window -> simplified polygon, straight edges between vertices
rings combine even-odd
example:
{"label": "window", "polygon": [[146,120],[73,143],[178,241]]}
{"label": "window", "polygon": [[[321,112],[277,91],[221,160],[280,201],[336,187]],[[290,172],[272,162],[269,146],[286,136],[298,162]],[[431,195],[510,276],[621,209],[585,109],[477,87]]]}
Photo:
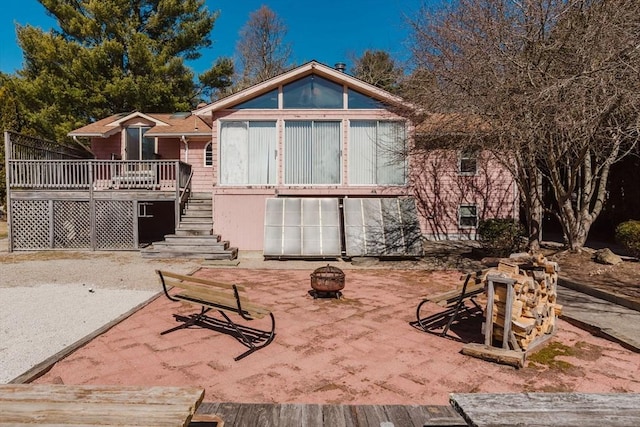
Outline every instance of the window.
{"label": "window", "polygon": [[126,130],[125,157],[126,160],[151,160],[155,158],[155,138],[145,137],[145,134],[151,127],[128,127]]}
{"label": "window", "polygon": [[211,143],[211,141],[205,146],[204,153],[204,165],[208,167],[212,166],[213,164],[212,141]]}
{"label": "window", "polygon": [[459,205],[459,227],[464,228],[476,227],[478,218],[477,217],[477,205]]}
{"label": "window", "polygon": [[341,128],[341,121],[290,121],[285,123],[285,184],[340,184],[341,144],[340,138]]}
{"label": "window", "polygon": [[343,109],[343,86],[318,76],[311,75],[283,86],[283,108],[288,109],[310,109],[314,108],[323,109]]}
{"label": "window", "polygon": [[387,121],[351,121],[350,125],[349,148],[349,184],[360,185],[404,185],[406,181],[404,152],[405,142],[405,128],[403,123]]}
{"label": "window", "polygon": [[461,151],[459,155],[459,173],[462,175],[475,175],[477,172],[477,163],[478,151],[474,149],[467,149]]}
{"label": "window", "polygon": [[370,97],[353,90],[349,88],[348,93],[348,109],[379,109],[384,108],[383,103]]}
{"label": "window", "polygon": [[240,185],[275,184],[276,178],[276,122],[258,121],[228,121],[221,123],[220,146],[220,183],[224,185]]}
{"label": "window", "polygon": [[231,108],[234,109],[278,109],[278,89],[276,89],[241,103]]}

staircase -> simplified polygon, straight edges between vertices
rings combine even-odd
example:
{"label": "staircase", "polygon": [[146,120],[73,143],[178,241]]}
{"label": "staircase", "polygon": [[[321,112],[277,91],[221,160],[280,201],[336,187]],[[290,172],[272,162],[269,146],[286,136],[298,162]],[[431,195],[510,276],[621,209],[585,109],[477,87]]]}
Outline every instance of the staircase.
{"label": "staircase", "polygon": [[196,258],[208,260],[231,260],[237,258],[237,248],[229,248],[229,241],[222,241],[219,235],[213,233],[212,202],[211,194],[205,193],[192,193],[189,198],[179,224],[174,234],[164,236],[164,242],[154,242],[152,246],[146,248],[141,251],[142,258]]}

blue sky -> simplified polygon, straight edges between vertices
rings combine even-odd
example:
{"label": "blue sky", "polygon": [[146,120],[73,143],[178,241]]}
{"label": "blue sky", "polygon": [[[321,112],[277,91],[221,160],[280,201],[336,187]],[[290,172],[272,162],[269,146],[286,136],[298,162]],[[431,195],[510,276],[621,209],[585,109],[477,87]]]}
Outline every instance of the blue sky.
{"label": "blue sky", "polygon": [[[257,0],[206,0],[208,10],[219,10],[220,14],[211,35],[213,47],[202,51],[202,58],[188,64],[197,72],[205,71],[219,56],[233,56],[239,30],[247,21],[250,13],[258,9],[264,4],[271,8],[285,23],[288,28],[287,41],[292,44],[293,55],[292,59],[297,65],[313,59],[331,66],[340,61],[351,67],[350,58],[360,56],[366,49],[385,50],[401,61],[408,59],[406,44],[408,36],[406,17],[414,17],[424,0],[326,0],[318,2],[309,2],[298,0]],[[17,44],[15,30],[16,23],[23,25],[29,24],[47,30],[55,26],[55,20],[46,15],[44,7],[36,0],[5,1],[0,14],[0,71],[11,74],[22,67],[22,53]]]}

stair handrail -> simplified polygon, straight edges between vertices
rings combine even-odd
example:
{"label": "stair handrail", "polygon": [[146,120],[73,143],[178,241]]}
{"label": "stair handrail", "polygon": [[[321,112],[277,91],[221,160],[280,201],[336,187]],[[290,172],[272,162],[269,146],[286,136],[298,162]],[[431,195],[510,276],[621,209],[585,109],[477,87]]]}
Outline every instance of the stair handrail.
{"label": "stair handrail", "polygon": [[[191,185],[193,174],[193,169],[189,167],[189,175],[184,185],[184,187],[180,185],[180,181],[177,182],[176,190],[178,193],[175,216],[175,225],[176,229],[179,226],[182,214],[182,211],[189,196],[191,192]],[[177,167],[179,170],[180,163],[182,162],[178,162]],[[176,176],[180,177],[179,172]]]}

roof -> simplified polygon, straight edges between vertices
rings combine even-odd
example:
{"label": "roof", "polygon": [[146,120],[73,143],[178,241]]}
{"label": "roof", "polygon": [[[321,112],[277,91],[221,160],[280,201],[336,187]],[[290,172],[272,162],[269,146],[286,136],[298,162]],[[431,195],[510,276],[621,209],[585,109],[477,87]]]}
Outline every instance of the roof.
{"label": "roof", "polygon": [[305,64],[260,83],[233,94],[197,109],[193,111],[194,115],[202,116],[212,112],[226,109],[237,104],[268,92],[280,86],[307,76],[312,74],[320,76],[340,84],[345,84],[363,94],[383,102],[387,104],[398,105],[405,107],[409,107],[408,103],[401,98],[382,89],[336,69],[315,61],[311,61]]}
{"label": "roof", "polygon": [[125,123],[132,121],[130,120],[140,119],[154,123],[153,127],[144,135],[153,137],[200,136],[211,136],[211,128],[203,118],[196,116],[189,112],[179,113],[152,113],[132,112],[130,113],[122,113],[113,115],[72,131],[68,135],[74,137],[99,137],[106,138],[121,131]]}

